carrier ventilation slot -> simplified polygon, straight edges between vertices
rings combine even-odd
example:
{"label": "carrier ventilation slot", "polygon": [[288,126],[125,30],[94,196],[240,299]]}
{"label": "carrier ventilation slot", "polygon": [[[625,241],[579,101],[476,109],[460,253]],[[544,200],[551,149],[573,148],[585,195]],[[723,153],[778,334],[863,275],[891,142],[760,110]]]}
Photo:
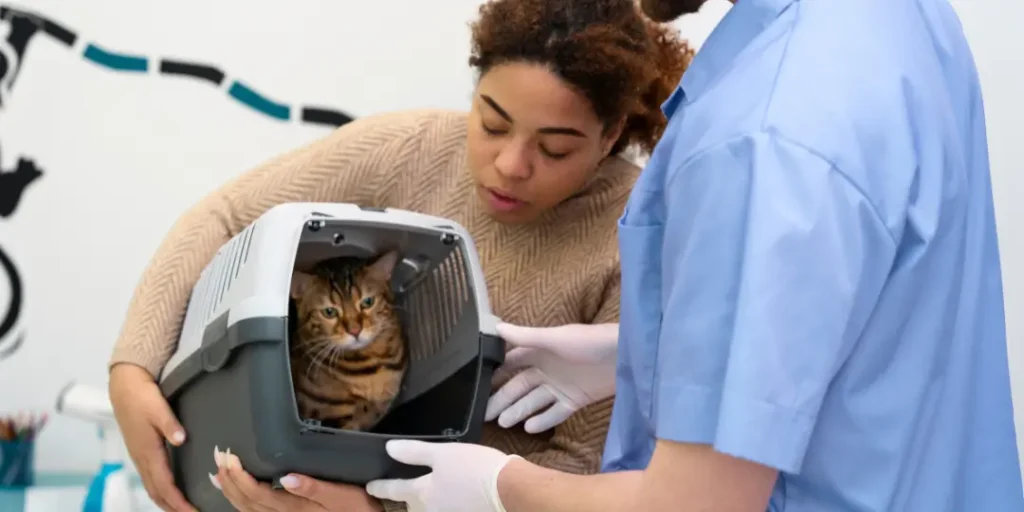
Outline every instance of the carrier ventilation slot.
{"label": "carrier ventilation slot", "polygon": [[187,322],[182,328],[182,338],[201,337],[206,325],[230,288],[231,284],[247,261],[255,225],[254,223],[230,240],[223,250],[219,252],[212,263],[203,273],[190,296],[186,314]]}
{"label": "carrier ventilation slot", "polygon": [[251,225],[231,239],[222,251],[218,253],[208,271],[196,289],[201,291],[199,306],[203,320],[200,329],[212,318],[247,260],[255,225]]}
{"label": "carrier ventilation slot", "polygon": [[469,287],[469,277],[465,259],[460,249],[456,248],[438,265],[422,279],[411,285],[407,293],[405,306],[409,314],[407,318],[415,319],[415,323],[408,326],[407,333],[410,349],[410,360],[417,361],[429,358],[436,354],[451,336],[471,298]]}

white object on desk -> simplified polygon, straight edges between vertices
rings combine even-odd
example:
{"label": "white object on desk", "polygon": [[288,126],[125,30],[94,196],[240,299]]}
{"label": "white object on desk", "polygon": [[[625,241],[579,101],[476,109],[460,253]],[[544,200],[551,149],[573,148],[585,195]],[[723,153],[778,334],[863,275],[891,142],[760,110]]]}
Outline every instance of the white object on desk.
{"label": "white object on desk", "polygon": [[96,423],[104,449],[100,469],[95,476],[87,494],[76,508],[85,512],[136,512],[130,481],[124,466],[125,448],[113,411],[109,396],[105,389],[93,387],[71,382],[62,389],[58,395],[56,409],[60,413]]}

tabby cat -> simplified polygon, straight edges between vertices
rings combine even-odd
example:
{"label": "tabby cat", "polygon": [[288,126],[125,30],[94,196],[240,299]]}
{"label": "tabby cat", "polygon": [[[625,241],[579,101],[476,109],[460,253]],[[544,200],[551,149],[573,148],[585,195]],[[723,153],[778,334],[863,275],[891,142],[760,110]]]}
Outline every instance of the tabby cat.
{"label": "tabby cat", "polygon": [[296,315],[290,351],[293,381],[300,418],[317,420],[323,425],[341,429],[364,430],[371,429],[387,411],[398,393],[408,365],[406,347],[389,282],[398,258],[397,251],[390,251],[370,261],[346,257],[333,258],[320,263],[309,273],[294,271],[290,290]]}

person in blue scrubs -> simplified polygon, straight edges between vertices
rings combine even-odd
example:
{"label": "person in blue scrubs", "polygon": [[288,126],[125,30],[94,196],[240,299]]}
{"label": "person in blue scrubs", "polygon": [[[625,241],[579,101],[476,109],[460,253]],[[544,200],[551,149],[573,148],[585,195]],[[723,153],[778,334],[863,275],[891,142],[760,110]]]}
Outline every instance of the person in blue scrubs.
{"label": "person in blue scrubs", "polygon": [[[949,0],[737,0],[696,56],[674,95],[662,106],[671,123],[636,186],[620,222],[622,294],[614,409],[601,475],[565,475],[480,446],[397,441],[388,445],[393,458],[434,469],[421,479],[372,482],[370,494],[408,502],[412,511],[505,510],[510,512],[661,510],[765,511],[1022,511],[1024,503],[1011,400],[1000,271],[981,90],[971,52]],[[644,0],[645,11],[662,21],[699,9],[702,1]],[[550,362],[547,374],[558,374],[558,365]]]}

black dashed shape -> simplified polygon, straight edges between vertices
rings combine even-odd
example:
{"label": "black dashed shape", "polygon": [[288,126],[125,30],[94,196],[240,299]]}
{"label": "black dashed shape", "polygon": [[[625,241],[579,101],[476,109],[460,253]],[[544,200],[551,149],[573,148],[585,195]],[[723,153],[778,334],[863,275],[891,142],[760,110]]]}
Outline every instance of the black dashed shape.
{"label": "black dashed shape", "polygon": [[73,46],[77,39],[77,35],[69,29],[55,22],[35,13],[11,8],[4,6],[0,6],[0,19],[11,20],[15,18],[25,18],[33,20],[39,28],[58,41],[69,47]]}
{"label": "black dashed shape", "polygon": [[185,76],[207,81],[219,86],[225,78],[225,73],[216,67],[207,65],[195,64],[187,62],[168,59],[162,59],[159,68],[161,74]]}
{"label": "black dashed shape", "polygon": [[302,118],[303,122],[334,126],[342,126],[355,120],[350,116],[340,111],[310,107],[304,107],[302,110]]}

